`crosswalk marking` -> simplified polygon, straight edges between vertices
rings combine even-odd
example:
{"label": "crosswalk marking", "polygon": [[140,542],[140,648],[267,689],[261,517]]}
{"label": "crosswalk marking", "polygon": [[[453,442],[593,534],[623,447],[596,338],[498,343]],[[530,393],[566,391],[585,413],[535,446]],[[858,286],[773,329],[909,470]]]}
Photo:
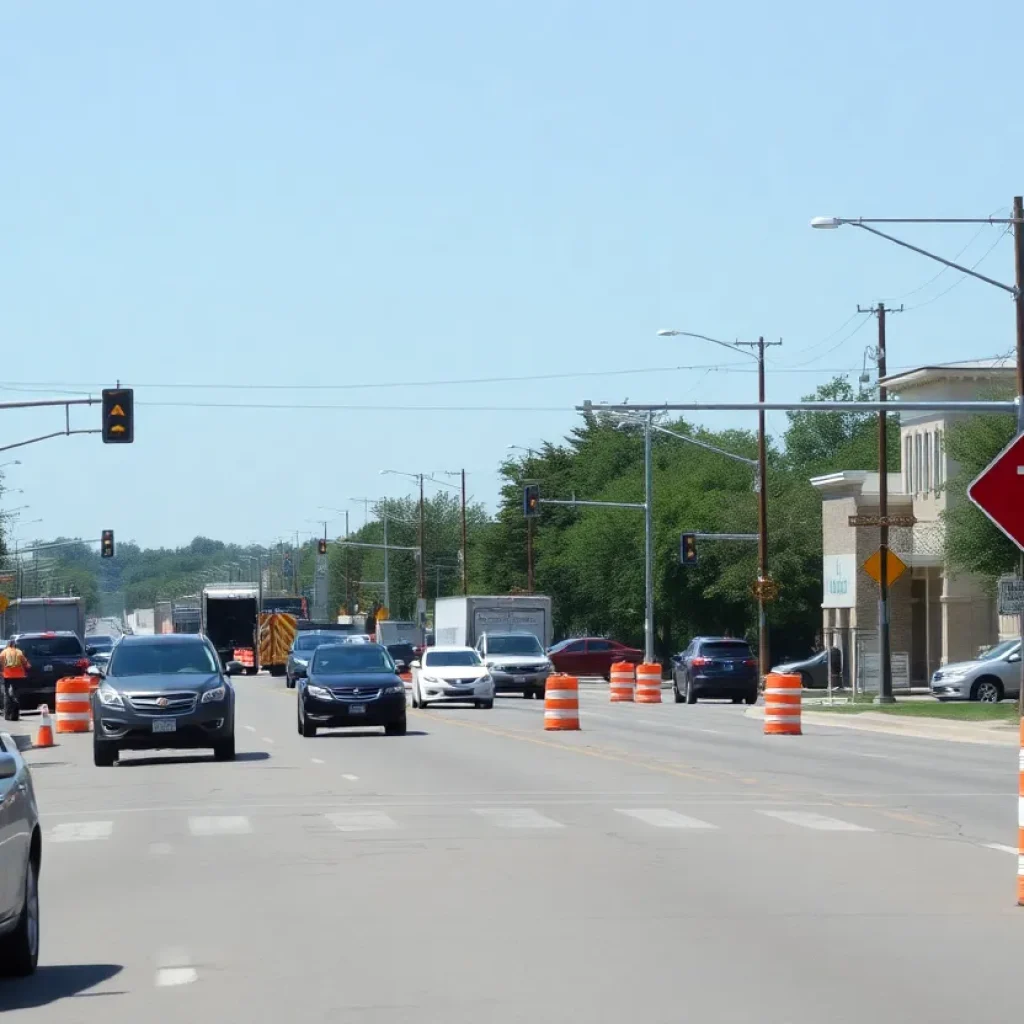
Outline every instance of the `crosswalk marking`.
{"label": "crosswalk marking", "polygon": [[350,811],[327,814],[326,816],[339,831],[372,831],[392,829],[397,827],[396,822],[383,812],[367,811]]}
{"label": "crosswalk marking", "polygon": [[637,808],[635,809],[619,809],[618,813],[634,818],[646,824],[660,828],[695,829],[716,829],[716,826],[705,821],[687,816],[667,809],[657,808]]}
{"label": "crosswalk marking", "polygon": [[244,816],[201,816],[199,817],[189,817],[188,822],[189,832],[195,836],[230,835],[237,835],[251,833],[252,827],[248,818]]}
{"label": "crosswalk marking", "polygon": [[759,810],[759,814],[777,819],[790,824],[809,829],[824,831],[860,831],[869,832],[874,830],[853,823],[811,812],[789,811]]}
{"label": "crosswalk marking", "polygon": [[72,822],[57,824],[50,832],[49,841],[57,843],[101,840],[109,838],[113,830],[113,821],[86,821],[84,822]]}
{"label": "crosswalk marking", "polygon": [[530,808],[520,808],[511,807],[507,808],[475,808],[474,812],[499,827],[506,828],[559,828],[564,827],[558,822],[545,816]]}

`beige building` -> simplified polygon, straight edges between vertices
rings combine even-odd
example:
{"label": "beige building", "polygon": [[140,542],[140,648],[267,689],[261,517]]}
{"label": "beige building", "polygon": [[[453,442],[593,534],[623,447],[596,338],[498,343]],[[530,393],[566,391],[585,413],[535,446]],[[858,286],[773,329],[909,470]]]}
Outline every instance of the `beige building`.
{"label": "beige building", "polygon": [[[934,413],[900,413],[901,468],[888,476],[889,514],[912,514],[918,521],[912,528],[890,528],[890,546],[909,568],[891,589],[890,622],[894,683],[925,684],[939,665],[974,657],[979,647],[995,642],[1001,633],[994,598],[979,579],[966,574],[953,575],[944,564],[942,511],[947,507],[948,494],[943,484],[959,469],[946,455],[944,439],[949,425],[964,414]],[[878,514],[878,472],[844,471],[811,480],[823,499],[823,634],[826,643],[842,648],[847,678],[855,675],[865,681],[877,673],[878,586],[861,567],[879,545],[879,529],[849,527],[849,515]],[[987,360],[940,367],[923,367],[885,379],[890,396],[911,401],[957,401],[1014,393],[1016,371],[1010,362]]]}

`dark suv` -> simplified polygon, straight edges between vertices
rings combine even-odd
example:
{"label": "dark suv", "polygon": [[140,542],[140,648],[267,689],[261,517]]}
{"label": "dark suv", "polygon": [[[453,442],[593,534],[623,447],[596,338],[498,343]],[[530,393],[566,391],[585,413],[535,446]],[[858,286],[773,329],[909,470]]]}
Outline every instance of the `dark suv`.
{"label": "dark suv", "polygon": [[673,657],[673,693],[675,702],[693,704],[699,699],[732,699],[734,703],[756,704],[758,696],[758,662],[746,641],[723,637],[698,637],[693,640],[685,651]]}
{"label": "dark suv", "polygon": [[11,638],[31,663],[24,679],[2,680],[4,720],[17,721],[22,710],[34,711],[42,704],[47,704],[52,712],[55,706],[57,680],[62,678],[83,674],[90,665],[82,640],[72,631],[18,633]]}

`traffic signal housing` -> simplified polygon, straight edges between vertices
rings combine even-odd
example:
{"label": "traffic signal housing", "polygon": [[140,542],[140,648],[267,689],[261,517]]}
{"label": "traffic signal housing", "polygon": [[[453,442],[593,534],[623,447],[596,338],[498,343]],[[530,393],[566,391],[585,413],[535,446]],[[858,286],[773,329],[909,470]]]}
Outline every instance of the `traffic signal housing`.
{"label": "traffic signal housing", "polygon": [[680,554],[680,560],[683,565],[696,565],[698,562],[698,557],[696,543],[696,535],[691,533],[681,535]]}
{"label": "traffic signal housing", "polygon": [[133,389],[103,389],[102,394],[102,415],[101,428],[103,443],[132,443],[134,439],[134,404]]}
{"label": "traffic signal housing", "polygon": [[524,486],[523,506],[524,510],[524,515],[528,518],[533,518],[539,516],[540,512],[540,485],[536,483],[531,483]]}
{"label": "traffic signal housing", "polygon": [[101,557],[110,558],[114,556],[115,547],[114,542],[114,531],[110,529],[102,530],[101,537]]}
{"label": "traffic signal housing", "polygon": [[318,553],[321,555],[327,555],[327,540],[324,538],[320,538],[318,542]]}

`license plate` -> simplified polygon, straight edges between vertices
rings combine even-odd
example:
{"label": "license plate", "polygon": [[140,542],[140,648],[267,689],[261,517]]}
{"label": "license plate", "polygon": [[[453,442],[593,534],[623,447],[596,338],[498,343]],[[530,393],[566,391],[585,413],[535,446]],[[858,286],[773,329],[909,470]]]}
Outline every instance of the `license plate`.
{"label": "license plate", "polygon": [[526,676],[518,675],[513,677],[514,683],[526,683]]}
{"label": "license plate", "polygon": [[51,664],[47,664],[43,666],[43,671],[48,672],[52,672],[53,670],[53,665]]}
{"label": "license plate", "polygon": [[350,714],[364,714],[366,709],[364,704],[353,704],[349,706]]}
{"label": "license plate", "polygon": [[176,731],[176,721],[173,719],[157,719],[152,722],[152,733],[170,733]]}

